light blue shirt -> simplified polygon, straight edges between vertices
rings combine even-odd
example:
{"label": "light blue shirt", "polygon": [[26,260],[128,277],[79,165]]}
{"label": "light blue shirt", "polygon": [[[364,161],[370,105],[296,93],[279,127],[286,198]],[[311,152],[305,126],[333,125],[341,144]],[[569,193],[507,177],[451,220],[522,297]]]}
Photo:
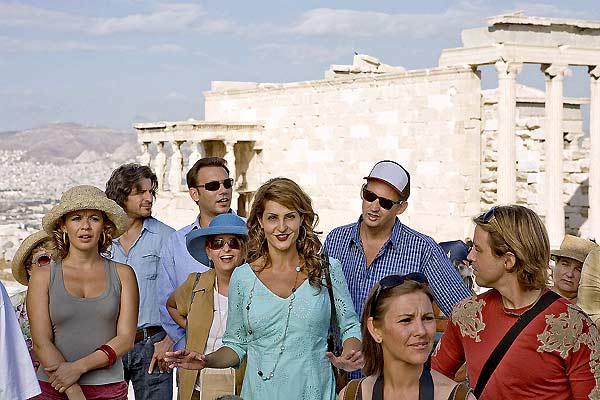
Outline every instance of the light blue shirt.
{"label": "light blue shirt", "polygon": [[189,253],[186,246],[186,240],[185,235],[194,229],[200,229],[199,216],[193,223],[180,229],[170,235],[162,249],[160,257],[158,296],[160,314],[160,318],[162,325],[174,344],[174,351],[185,348],[185,329],[179,326],[171,317],[166,308],[166,302],[175,289],[184,283],[191,272],[204,272],[208,270],[208,267],[194,259]]}
{"label": "light blue shirt", "polygon": [[113,261],[129,265],[134,269],[138,284],[139,290],[139,300],[138,329],[150,326],[161,326],[161,320],[158,308],[158,292],[157,282],[159,263],[162,245],[174,231],[174,229],[152,217],[149,217],[144,220],[141,232],[127,254],[125,252],[118,239],[114,239],[110,257]]}

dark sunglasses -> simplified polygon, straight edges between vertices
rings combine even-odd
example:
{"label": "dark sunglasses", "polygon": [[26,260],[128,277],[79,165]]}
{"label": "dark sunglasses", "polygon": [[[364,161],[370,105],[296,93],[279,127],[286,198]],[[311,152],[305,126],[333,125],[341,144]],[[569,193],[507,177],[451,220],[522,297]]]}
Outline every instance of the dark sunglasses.
{"label": "dark sunglasses", "polygon": [[479,218],[482,222],[486,223],[491,222],[492,219],[495,218],[494,211],[495,213],[496,206],[490,208],[486,213],[482,214]]}
{"label": "dark sunglasses", "polygon": [[379,196],[366,188],[365,185],[362,190],[362,196],[365,201],[369,202],[373,202],[379,198],[379,203],[381,207],[389,211],[394,205],[401,204],[403,200],[394,201],[384,197]]}
{"label": "dark sunglasses", "polygon": [[226,241],[226,240],[222,238],[215,238],[208,241],[207,245],[209,249],[214,250],[218,250],[223,249],[226,243],[230,249],[237,250],[241,249],[242,245],[241,240],[236,237],[234,237]]}
{"label": "dark sunglasses", "polygon": [[208,191],[217,191],[220,187],[221,183],[225,189],[230,189],[233,185],[233,178],[229,178],[222,181],[211,181],[206,183],[202,185],[197,185],[196,188],[201,187]]}
{"label": "dark sunglasses", "polygon": [[44,252],[36,255],[32,260],[32,264],[34,264],[40,267],[45,266],[51,263],[52,259],[52,258],[49,253]]}
{"label": "dark sunglasses", "polygon": [[418,272],[416,272],[403,275],[390,275],[385,277],[379,281],[379,285],[376,292],[372,302],[371,303],[370,314],[371,318],[375,316],[377,307],[381,293],[386,290],[396,287],[402,284],[407,281],[415,281],[419,283],[428,285],[428,281],[426,276],[422,273]]}

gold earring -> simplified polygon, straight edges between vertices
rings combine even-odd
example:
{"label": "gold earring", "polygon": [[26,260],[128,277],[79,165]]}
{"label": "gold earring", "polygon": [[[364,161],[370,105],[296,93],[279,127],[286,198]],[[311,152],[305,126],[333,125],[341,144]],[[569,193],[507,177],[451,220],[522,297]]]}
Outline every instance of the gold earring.
{"label": "gold earring", "polygon": [[68,237],[65,231],[63,231],[62,236],[63,242],[66,246],[68,243]]}

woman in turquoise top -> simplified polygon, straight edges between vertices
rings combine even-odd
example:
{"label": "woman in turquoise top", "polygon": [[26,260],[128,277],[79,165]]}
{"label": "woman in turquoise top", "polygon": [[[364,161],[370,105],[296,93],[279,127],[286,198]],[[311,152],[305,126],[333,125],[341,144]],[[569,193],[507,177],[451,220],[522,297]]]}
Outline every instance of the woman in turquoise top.
{"label": "woman in turquoise top", "polygon": [[330,259],[330,271],[336,308],[344,350],[339,357],[327,352],[327,338],[330,319],[330,303],[320,257],[321,244],[314,230],[319,218],[312,209],[311,200],[297,184],[286,178],[274,178],[267,182],[257,191],[247,224],[249,229],[249,262],[235,269],[230,282],[229,314],[222,348],[213,353],[204,355],[184,350],[167,354],[172,367],[199,369],[206,367],[221,368],[238,365],[247,355],[247,364],[241,396],[247,400],[303,399],[312,400],[335,399],[335,383],[331,364],[348,371],[359,369],[364,363],[360,347],[360,327],[340,264],[336,259]]}

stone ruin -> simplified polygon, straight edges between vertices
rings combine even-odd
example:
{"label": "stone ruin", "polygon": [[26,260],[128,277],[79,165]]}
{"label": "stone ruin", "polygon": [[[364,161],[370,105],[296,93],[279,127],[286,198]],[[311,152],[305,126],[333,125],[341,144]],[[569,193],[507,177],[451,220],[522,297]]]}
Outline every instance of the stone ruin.
{"label": "stone ruin", "polygon": [[[388,66],[374,57],[356,54],[352,65],[333,65],[322,80],[288,83],[212,82],[211,90],[205,92],[205,120],[135,124],[143,153],[141,161],[152,166],[162,179],[156,215],[177,228],[189,223],[198,211],[186,192],[183,177],[194,161],[203,156],[221,156],[228,160],[235,182],[233,207],[243,216],[248,212],[253,192],[268,178],[284,175],[295,180],[311,195],[325,233],[336,226],[357,220],[360,210],[360,186],[375,161],[391,158],[403,164],[411,174],[412,194],[403,221],[442,242],[472,235],[471,218],[494,204],[518,203],[534,208],[546,221],[552,246],[558,246],[565,232],[600,239],[600,22],[533,17],[517,13],[489,18],[485,27],[462,31],[462,47],[442,50],[438,67],[414,70]],[[569,65],[589,68],[590,99],[563,98],[563,79],[569,72]],[[525,63],[538,64],[547,83],[545,92],[519,85],[516,78]],[[480,65],[494,65],[498,76],[498,89],[482,91]],[[581,105],[590,103],[589,137],[583,132]],[[170,156],[165,152],[164,143],[169,142]]]}

